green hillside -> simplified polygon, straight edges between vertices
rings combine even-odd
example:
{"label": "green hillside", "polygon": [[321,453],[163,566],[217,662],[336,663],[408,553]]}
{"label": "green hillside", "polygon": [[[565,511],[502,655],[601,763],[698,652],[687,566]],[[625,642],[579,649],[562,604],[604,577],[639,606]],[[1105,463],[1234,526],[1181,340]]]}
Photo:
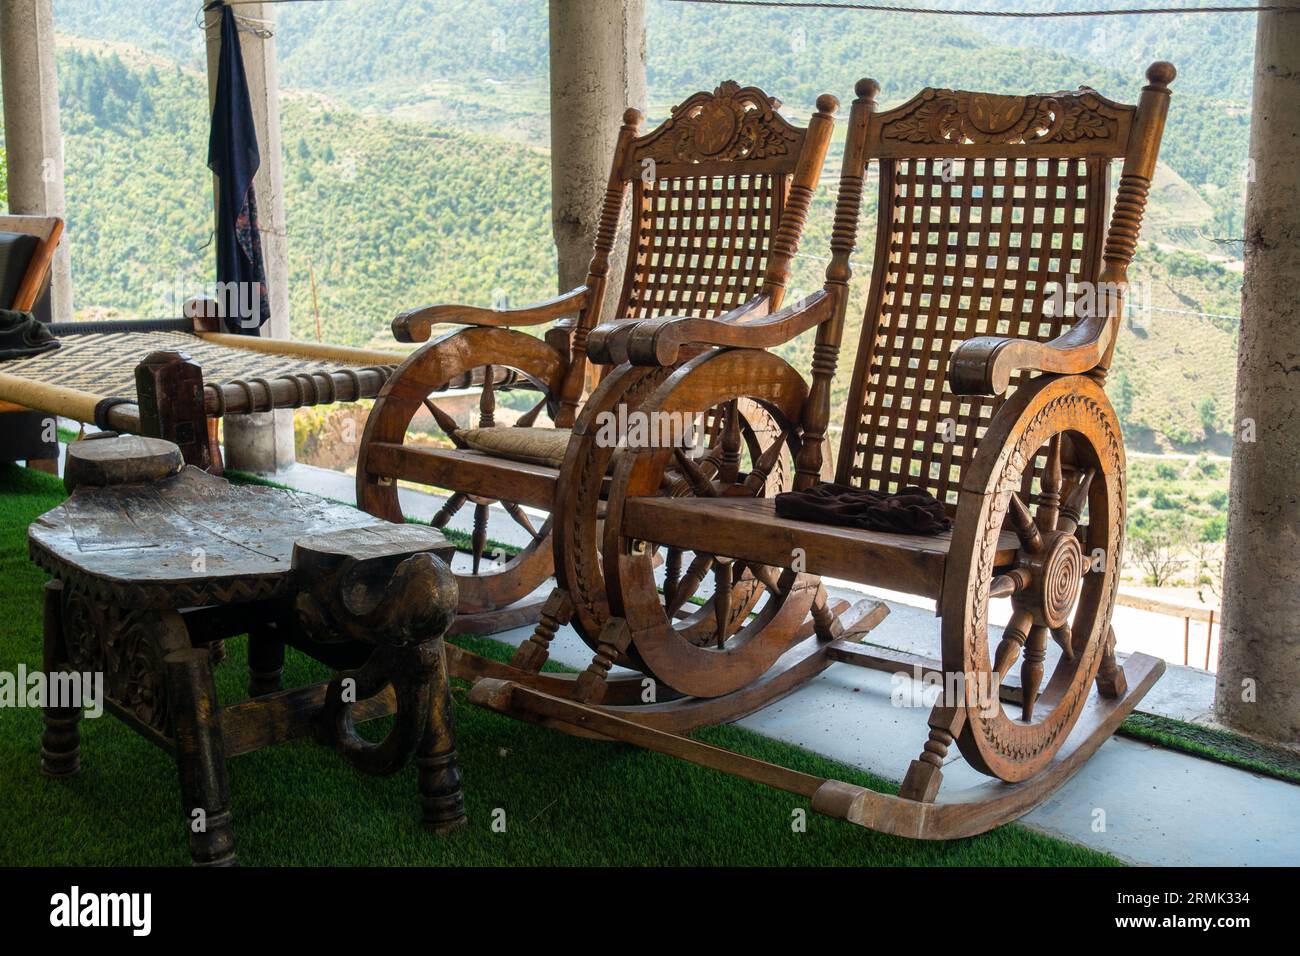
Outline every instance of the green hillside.
{"label": "green hillside", "polygon": [[[308,338],[315,336],[308,259],[314,266],[325,337],[349,345],[388,340],[387,324],[400,308],[442,300],[490,301],[499,291],[515,302],[547,297],[555,286],[554,254],[550,236],[548,162],[534,151],[459,133],[398,124],[330,105],[317,97],[286,95],[282,111],[293,333]],[[196,72],[70,50],[63,51],[59,63],[69,217],[78,310],[99,305],[133,315],[165,315],[186,292],[211,281],[211,180],[207,170],[206,80]]]}

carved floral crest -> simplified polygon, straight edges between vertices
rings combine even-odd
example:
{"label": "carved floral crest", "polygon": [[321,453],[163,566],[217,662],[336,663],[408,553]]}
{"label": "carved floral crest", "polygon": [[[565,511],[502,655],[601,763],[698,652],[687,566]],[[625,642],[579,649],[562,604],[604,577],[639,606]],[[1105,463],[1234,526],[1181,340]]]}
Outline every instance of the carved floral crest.
{"label": "carved floral crest", "polygon": [[1054,142],[1072,143],[1085,140],[1111,138],[1118,134],[1120,112],[1094,91],[1085,87],[1077,91],[1016,96],[928,88],[900,109],[902,115],[886,123],[882,131],[883,138],[913,143],[944,143],[1033,145]]}
{"label": "carved floral crest", "polygon": [[673,109],[671,117],[650,136],[640,156],[663,162],[695,162],[769,158],[787,154],[798,138],[797,131],[779,113],[780,102],[755,87],[741,87],[734,81],[725,81],[711,94],[700,92]]}

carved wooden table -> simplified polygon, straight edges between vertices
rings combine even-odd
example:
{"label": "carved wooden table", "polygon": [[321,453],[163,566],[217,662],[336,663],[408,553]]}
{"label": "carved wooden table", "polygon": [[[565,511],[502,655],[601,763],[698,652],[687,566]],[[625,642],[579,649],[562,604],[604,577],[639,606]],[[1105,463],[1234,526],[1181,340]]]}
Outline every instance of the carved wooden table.
{"label": "carved wooden table", "polygon": [[[53,579],[45,587],[45,672],[103,673],[104,707],[176,758],[191,856],[196,865],[233,865],[235,857],[225,760],[308,733],[338,750],[348,763],[371,774],[392,774],[416,757],[425,826],[436,831],[452,830],[465,822],[442,637],[456,610],[456,584],[445,564],[453,548],[440,533],[429,527],[391,524],[354,509],[288,490],[235,486],[184,464],[177,446],[156,439],[125,437],[79,442],[70,447],[66,482],[73,494],[29,527],[29,554]],[[81,707],[49,707],[45,711],[41,770],[54,778],[78,772]],[[222,708],[215,697],[211,647],[225,638],[249,634],[249,699]],[[336,669],[334,680],[289,690],[279,688],[286,644]],[[392,731],[375,744],[356,734],[354,723],[396,713]]]}

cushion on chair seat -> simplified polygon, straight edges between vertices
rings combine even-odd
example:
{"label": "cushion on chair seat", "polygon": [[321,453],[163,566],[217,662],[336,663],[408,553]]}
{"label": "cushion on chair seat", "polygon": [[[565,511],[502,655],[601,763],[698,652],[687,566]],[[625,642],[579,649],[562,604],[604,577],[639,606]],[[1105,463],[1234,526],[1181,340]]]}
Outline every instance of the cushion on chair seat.
{"label": "cushion on chair seat", "polygon": [[570,436],[570,429],[543,427],[519,427],[500,426],[462,430],[458,434],[470,448],[506,459],[559,468],[562,464]]}

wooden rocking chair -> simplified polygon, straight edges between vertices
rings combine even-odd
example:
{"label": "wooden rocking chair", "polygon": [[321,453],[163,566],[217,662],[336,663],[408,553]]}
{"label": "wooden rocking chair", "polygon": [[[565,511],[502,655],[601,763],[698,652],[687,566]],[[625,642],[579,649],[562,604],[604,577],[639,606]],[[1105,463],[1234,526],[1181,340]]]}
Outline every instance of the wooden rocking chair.
{"label": "wooden rocking chair", "polygon": [[[604,572],[611,612],[598,653],[570,699],[500,679],[477,682],[471,701],[569,732],[629,742],[803,795],[821,812],[893,834],[938,840],[977,834],[1026,813],[1062,784],[1106,740],[1163,672],[1163,662],[1137,653],[1118,666],[1110,623],[1119,576],[1125,516],[1125,459],[1118,420],[1103,391],[1175,71],[1164,62],[1152,64],[1137,107],[1120,105],[1088,89],[1044,95],[1010,96],[928,89],[890,112],[875,112],[876,82],[860,80],[852,109],[825,290],[745,326],[693,317],[641,323],[628,334],[602,326],[589,337],[593,358],[669,367],[687,342],[715,347],[677,366],[639,407],[646,412],[694,414],[739,394],[762,404],[786,429],[731,482],[701,473],[680,449],[626,448],[616,454],[604,534]],[[938,676],[945,690],[929,717],[929,738],[906,772],[899,797],[792,771],[677,735],[706,718],[733,719],[789,691],[830,661]],[[743,491],[794,443],[797,488],[818,481],[832,379],[839,353],[864,175],[874,158],[880,180],[874,265],[835,475],[837,482],[887,492],[918,485],[945,503],[955,522],[952,532],[926,538],[829,526],[777,517],[772,501]],[[818,593],[817,573],[934,598],[942,619],[942,661],[925,661],[846,640],[842,621],[818,615],[816,634],[800,640],[798,628]],[[739,624],[719,613],[717,629],[705,638],[665,611],[683,582],[674,575],[688,552],[723,583],[748,575],[766,583],[766,601]],[[637,708],[601,698],[613,661],[630,662],[681,698]],[[939,801],[942,767],[954,740],[966,762],[995,780]],[[811,381],[765,349],[816,326]],[[1051,304],[1072,282],[1097,283],[1103,308],[1075,314]],[[989,602],[1010,599],[1011,619],[994,649],[990,639]],[[692,495],[669,497],[658,492],[670,467],[690,474]],[[1124,163],[1108,230],[1105,226],[1111,161]],[[872,623],[884,616],[878,607],[857,616]]]}
{"label": "wooden rocking chair", "polygon": [[[830,138],[837,100],[823,95],[807,128],[791,125],[777,111],[781,104],[759,89],[726,82],[711,93],[699,92],[672,110],[671,118],[647,135],[640,135],[641,112],[629,108],[623,116],[586,284],[550,301],[512,310],[441,304],[404,312],[393,321],[394,336],[403,341],[426,341],[437,323],[463,326],[428,342],[400,366],[379,395],[364,431],[357,465],[357,499],[363,509],[396,522],[403,519],[396,482],[408,481],[452,492],[432,523],[441,528],[468,502],[473,508],[471,568],[458,570],[459,616],[450,633],[491,633],[536,622],[543,603],[524,600],[552,575],[553,508],[562,462],[582,399],[587,371],[586,339],[600,321],[618,224],[625,198],[631,192],[633,231],[614,321],[678,315],[759,317],[779,308]],[[509,519],[526,530],[529,542],[516,556],[484,560],[492,519]],[[449,389],[481,387],[477,428],[464,428],[433,400]],[[499,392],[533,391],[536,402],[512,424],[497,423]],[[446,448],[407,443],[414,416],[427,410],[444,436]],[[764,410],[752,404],[739,409],[745,434],[767,426]],[[460,651],[452,665],[477,676],[473,659]],[[543,340],[516,328],[550,324]],[[524,507],[552,512],[536,527]],[[582,503],[594,516],[598,494]],[[536,427],[543,411],[555,427]]]}

